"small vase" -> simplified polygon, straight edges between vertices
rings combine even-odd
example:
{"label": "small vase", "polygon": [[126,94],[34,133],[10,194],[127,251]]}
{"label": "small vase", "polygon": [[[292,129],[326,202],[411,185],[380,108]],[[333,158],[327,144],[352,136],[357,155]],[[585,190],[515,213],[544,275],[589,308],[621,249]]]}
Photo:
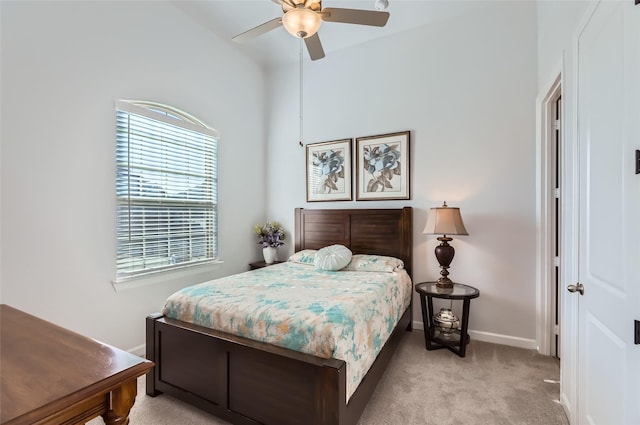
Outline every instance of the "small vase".
{"label": "small vase", "polygon": [[263,256],[266,264],[272,264],[276,259],[276,248],[274,247],[267,247],[263,248]]}

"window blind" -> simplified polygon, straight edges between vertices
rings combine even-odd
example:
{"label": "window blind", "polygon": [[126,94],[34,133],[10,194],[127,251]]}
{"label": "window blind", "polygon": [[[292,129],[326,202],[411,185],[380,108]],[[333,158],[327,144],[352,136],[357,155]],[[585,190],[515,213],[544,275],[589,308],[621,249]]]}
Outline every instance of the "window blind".
{"label": "window blind", "polygon": [[217,259],[217,133],[213,130],[172,108],[147,102],[142,106],[126,102],[117,102],[116,120],[117,274],[119,279],[176,267],[180,267]]}

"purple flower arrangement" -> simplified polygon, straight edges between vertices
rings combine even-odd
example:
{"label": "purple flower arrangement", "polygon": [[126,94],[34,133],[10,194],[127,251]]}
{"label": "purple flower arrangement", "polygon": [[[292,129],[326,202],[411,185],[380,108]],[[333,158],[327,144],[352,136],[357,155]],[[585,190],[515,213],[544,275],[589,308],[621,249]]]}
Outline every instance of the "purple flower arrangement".
{"label": "purple flower arrangement", "polygon": [[285,231],[283,227],[277,222],[273,221],[274,222],[267,222],[264,226],[256,225],[254,227],[254,231],[258,236],[258,243],[262,245],[263,248],[272,247],[276,248],[284,244],[285,236]]}

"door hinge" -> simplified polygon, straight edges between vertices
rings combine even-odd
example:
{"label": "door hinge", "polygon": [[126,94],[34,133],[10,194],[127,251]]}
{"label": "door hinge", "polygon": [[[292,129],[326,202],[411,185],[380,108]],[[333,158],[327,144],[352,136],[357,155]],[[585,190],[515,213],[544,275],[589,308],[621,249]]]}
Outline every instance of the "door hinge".
{"label": "door hinge", "polygon": [[558,256],[557,256],[553,258],[553,264],[555,267],[559,267],[560,265],[560,261]]}
{"label": "door hinge", "polygon": [[639,345],[640,345],[640,321],[638,320],[634,320],[634,344]]}
{"label": "door hinge", "polygon": [[559,199],[560,197],[560,188],[554,188],[553,191],[553,195],[555,199]]}
{"label": "door hinge", "polygon": [[[635,153],[636,165],[635,174],[640,174],[640,150],[636,150]],[[636,1],[640,1],[640,0],[638,0]]]}
{"label": "door hinge", "polygon": [[552,125],[554,131],[555,130],[560,130],[560,120],[555,120]]}

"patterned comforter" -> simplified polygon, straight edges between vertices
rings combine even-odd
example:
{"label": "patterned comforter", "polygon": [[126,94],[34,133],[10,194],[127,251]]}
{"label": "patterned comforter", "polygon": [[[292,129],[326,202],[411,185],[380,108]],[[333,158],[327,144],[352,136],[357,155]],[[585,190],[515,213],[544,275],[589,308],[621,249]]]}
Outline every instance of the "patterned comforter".
{"label": "patterned comforter", "polygon": [[164,308],[165,316],[325,358],[343,359],[347,365],[347,400],[349,399],[370,367],[410,302],[413,287],[409,277],[404,269],[390,272],[354,271],[321,271],[312,266],[289,261],[260,269],[214,280],[182,289],[169,297]]}

